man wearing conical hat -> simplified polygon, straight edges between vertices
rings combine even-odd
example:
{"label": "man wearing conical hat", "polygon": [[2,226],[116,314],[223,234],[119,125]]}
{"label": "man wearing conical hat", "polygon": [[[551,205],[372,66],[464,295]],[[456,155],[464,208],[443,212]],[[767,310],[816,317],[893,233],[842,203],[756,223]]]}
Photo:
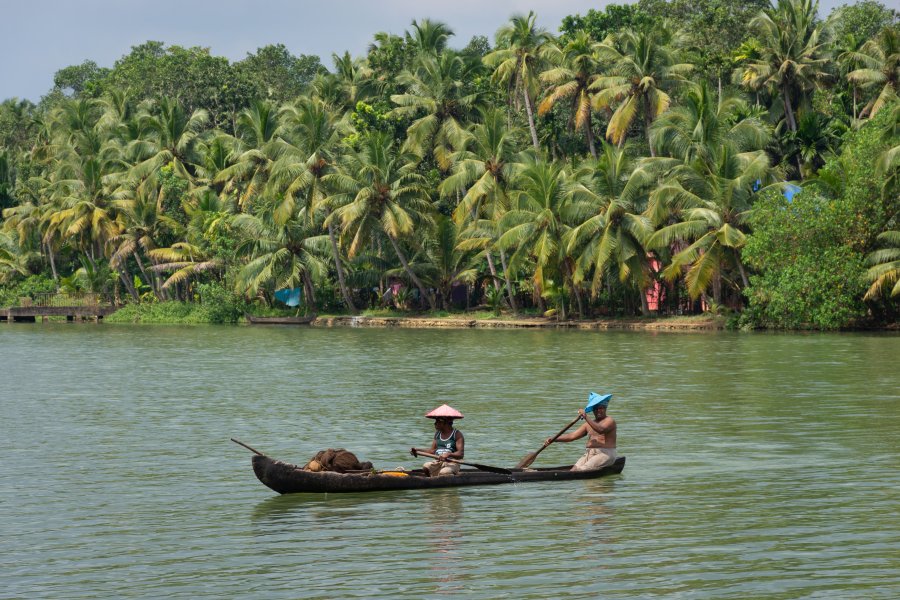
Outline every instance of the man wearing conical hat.
{"label": "man wearing conical hat", "polygon": [[462,433],[452,427],[454,419],[463,418],[463,413],[445,404],[425,414],[426,417],[434,419],[435,434],[430,449],[411,448],[410,452],[414,457],[419,452],[426,452],[439,456],[437,460],[427,462],[422,466],[425,473],[430,476],[447,475],[454,475],[459,473],[460,467],[459,463],[447,462],[446,459],[462,460],[464,456],[464,438]]}
{"label": "man wearing conical hat", "polygon": [[[612,394],[602,395],[591,392],[585,409],[579,409],[579,415],[586,421],[576,431],[556,437],[556,442],[570,442],[587,436],[586,449],[585,453],[572,468],[573,471],[581,471],[596,470],[613,463],[616,459],[616,424],[613,418],[606,414],[607,407]],[[588,415],[586,411],[593,412],[593,419]],[[549,445],[553,440],[549,437],[546,443]]]}

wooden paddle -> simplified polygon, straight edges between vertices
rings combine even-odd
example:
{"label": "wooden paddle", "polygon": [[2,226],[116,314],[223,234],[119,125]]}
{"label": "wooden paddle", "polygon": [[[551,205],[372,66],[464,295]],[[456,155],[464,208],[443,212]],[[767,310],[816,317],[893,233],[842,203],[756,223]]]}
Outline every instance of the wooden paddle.
{"label": "wooden paddle", "polygon": [[523,469],[529,467],[534,461],[540,452],[552,443],[582,418],[580,414],[578,417],[568,424],[538,450],[525,456],[516,466],[517,469]]}
{"label": "wooden paddle", "polygon": [[[479,464],[460,461],[450,458],[444,458],[445,461],[473,467],[479,470],[501,474],[512,474],[511,470],[502,468]],[[416,451],[415,457],[419,455],[435,459],[439,458],[438,456],[427,452],[420,451]]]}
{"label": "wooden paddle", "polygon": [[230,438],[232,442],[233,442],[253,452],[258,455],[262,456],[266,456],[266,455],[253,448],[234,438]]}

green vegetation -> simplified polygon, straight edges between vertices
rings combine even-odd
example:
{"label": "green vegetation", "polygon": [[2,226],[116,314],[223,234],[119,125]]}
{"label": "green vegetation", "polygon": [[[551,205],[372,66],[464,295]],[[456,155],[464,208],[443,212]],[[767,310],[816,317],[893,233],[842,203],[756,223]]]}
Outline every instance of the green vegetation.
{"label": "green vegetation", "polygon": [[[534,14],[517,15],[499,26],[494,43],[478,37],[456,51],[451,30],[442,23],[420,19],[402,36],[376,33],[366,56],[334,55],[330,72],[313,56],[293,56],[283,45],[269,45],[233,64],[203,48],[185,48],[147,41],[106,69],[89,60],[60,70],[40,104],[8,98],[0,106],[0,305],[10,305],[38,292],[93,292],[124,305],[109,321],[237,323],[246,311],[268,315],[296,313],[275,300],[276,289],[302,289],[301,313],[491,317],[552,314],[561,319],[666,314],[726,313],[743,327],[834,329],[891,322],[900,311],[898,264],[900,196],[900,33],[897,12],[870,0],[839,8],[823,20],[814,0],[743,1],[644,0],[564,18],[558,37],[538,27]],[[782,195],[789,182],[803,189],[789,201]]]}

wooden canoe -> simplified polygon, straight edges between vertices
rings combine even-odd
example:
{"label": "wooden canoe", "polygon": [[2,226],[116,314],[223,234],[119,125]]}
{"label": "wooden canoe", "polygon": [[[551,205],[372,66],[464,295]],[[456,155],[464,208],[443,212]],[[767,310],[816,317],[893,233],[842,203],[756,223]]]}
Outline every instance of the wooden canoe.
{"label": "wooden canoe", "polygon": [[612,464],[599,470],[573,472],[569,466],[535,469],[515,469],[508,475],[463,468],[458,475],[447,475],[435,477],[424,476],[421,470],[410,471],[405,475],[376,472],[362,472],[346,473],[306,471],[296,465],[279,461],[263,455],[254,455],[252,459],[254,473],[263,484],[280,494],[297,493],[338,493],[417,489],[530,482],[535,481],[556,481],[594,478],[621,473],[625,464],[625,457],[621,456]]}
{"label": "wooden canoe", "polygon": [[288,325],[305,325],[309,324],[317,318],[315,314],[307,316],[297,317],[259,317],[248,314],[244,315],[250,324],[265,324]]}

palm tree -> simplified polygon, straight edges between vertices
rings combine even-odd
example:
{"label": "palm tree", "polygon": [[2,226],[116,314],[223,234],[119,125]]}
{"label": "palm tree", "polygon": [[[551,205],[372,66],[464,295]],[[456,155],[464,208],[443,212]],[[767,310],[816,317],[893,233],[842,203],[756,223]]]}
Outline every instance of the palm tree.
{"label": "palm tree", "polygon": [[861,67],[848,73],[847,78],[853,84],[876,92],[862,112],[862,116],[874,116],[884,107],[897,99],[900,86],[900,30],[895,26],[886,26],[875,38],[866,42],[857,52],[847,54],[849,59]]}
{"label": "palm tree", "polygon": [[191,278],[198,278],[207,273],[221,271],[224,267],[223,254],[232,255],[231,243],[234,239],[232,223],[236,208],[233,200],[223,199],[210,187],[201,187],[193,189],[190,199],[183,203],[183,208],[189,221],[183,233],[183,238],[167,247],[151,249],[147,254],[155,264],[150,269],[153,273],[173,272],[160,287],[164,290],[183,284],[185,289]]}
{"label": "palm tree", "polygon": [[172,164],[175,174],[189,182],[194,175],[192,163],[194,159],[194,147],[199,134],[210,119],[207,111],[199,109],[188,115],[178,101],[170,98],[164,98],[150,109],[144,109],[141,120],[148,133],[143,139],[133,142],[131,150],[143,159],[131,169],[131,176],[137,179],[143,179],[155,175],[162,166]]}
{"label": "palm tree", "polygon": [[461,137],[465,123],[483,102],[479,93],[467,93],[467,83],[472,75],[470,66],[457,55],[447,52],[437,56],[424,55],[420,57],[414,70],[402,72],[397,81],[406,89],[405,93],[392,95],[391,100],[398,106],[392,112],[397,115],[415,119],[407,130],[407,137],[403,150],[413,152],[422,157],[431,151],[440,169],[447,171],[450,166],[449,155],[451,146]]}
{"label": "palm tree", "polygon": [[236,164],[238,157],[234,152],[235,140],[233,136],[219,132],[198,141],[196,145],[197,162],[195,164],[194,190],[214,189],[216,193],[222,193],[229,182],[228,177],[221,177],[220,174]]}
{"label": "palm tree", "polygon": [[342,55],[332,54],[335,71],[334,76],[328,75],[321,79],[313,86],[313,94],[326,101],[333,98],[336,94],[330,88],[329,81],[336,82],[338,101],[333,107],[343,110],[354,110],[358,102],[367,100],[374,92],[377,83],[372,79],[373,73],[364,59],[360,57],[354,58],[347,52]]}
{"label": "palm tree", "polygon": [[450,218],[439,215],[436,219],[436,225],[432,235],[425,242],[424,253],[425,263],[423,267],[424,275],[439,292],[441,309],[448,310],[452,287],[457,284],[463,283],[470,284],[475,280],[478,271],[474,266],[480,258],[480,253],[467,249],[460,244],[460,229]]}
{"label": "palm tree", "polygon": [[561,48],[554,44],[546,44],[544,54],[548,61],[555,66],[541,73],[540,80],[548,86],[545,98],[538,107],[538,114],[543,115],[550,111],[557,102],[566,99],[570,100],[571,122],[575,129],[584,130],[589,149],[593,158],[597,158],[591,121],[592,105],[592,95],[591,86],[597,78],[600,69],[597,53],[598,45],[587,31],[580,31]]}
{"label": "palm tree", "polygon": [[763,58],[762,46],[756,38],[751,37],[742,43],[733,53],[733,61],[737,64],[732,73],[732,83],[736,84],[753,93],[756,107],[760,107],[760,92],[772,93],[773,89],[772,84],[757,76],[756,71],[746,65],[759,63]]}
{"label": "palm tree", "polygon": [[277,136],[278,127],[277,110],[273,103],[266,101],[254,101],[250,107],[242,111],[236,118],[236,134],[232,139],[232,153],[236,159],[234,163],[218,172],[212,182],[223,184],[226,193],[233,189],[238,190],[238,205],[246,210],[252,203],[253,199],[260,195],[267,182],[279,148]]}
{"label": "palm tree", "polygon": [[282,223],[275,220],[277,200],[269,197],[262,197],[256,214],[241,214],[235,217],[233,225],[243,239],[237,249],[238,254],[245,256],[249,259],[239,272],[236,279],[236,289],[253,297],[263,290],[272,291],[276,289],[302,286],[305,290],[307,306],[315,312],[316,306],[314,280],[322,279],[326,270],[325,264],[321,259],[323,248],[323,237],[315,235],[314,228],[306,220],[295,216]]}
{"label": "palm tree", "polygon": [[39,257],[38,253],[31,251],[17,243],[16,237],[4,231],[0,231],[0,284],[8,284],[16,275],[23,276],[28,276],[31,272],[29,266]]}
{"label": "palm tree", "polygon": [[166,296],[162,289],[155,273],[149,276],[141,258],[141,252],[154,263],[149,253],[158,247],[159,241],[169,235],[177,235],[180,229],[179,223],[164,213],[161,206],[161,189],[154,193],[143,186],[112,203],[118,210],[119,234],[109,240],[116,248],[110,259],[110,267],[124,275],[123,280],[134,299],[138,299],[133,286],[128,284],[130,280],[126,263],[129,257],[133,257],[145,279],[151,286],[158,299],[165,300]]}
{"label": "palm tree", "polygon": [[900,171],[900,143],[897,143],[900,138],[900,102],[896,102],[889,109],[888,118],[882,132],[882,138],[893,145],[883,152],[878,161],[876,168],[876,174],[887,177],[882,185],[882,190],[887,190],[891,184],[895,181]]}
{"label": "palm tree", "polygon": [[876,250],[867,256],[867,263],[872,265],[868,270],[866,276],[871,284],[864,297],[867,301],[880,297],[886,290],[890,289],[890,297],[900,296],[900,231],[885,231],[878,236],[878,240],[888,247]]}
{"label": "palm tree", "polygon": [[749,23],[760,43],[760,57],[748,63],[744,68],[743,80],[752,87],[771,85],[781,97],[786,123],[791,132],[797,130],[796,112],[800,102],[810,92],[830,77],[828,70],[830,62],[824,24],[817,19],[818,0],[779,0],[775,8],[763,11]]}
{"label": "palm tree", "polygon": [[576,283],[585,280],[592,271],[591,292],[595,298],[608,276],[617,276],[622,283],[629,282],[639,294],[643,315],[650,312],[644,291],[650,283],[650,262],[643,244],[652,231],[649,219],[641,214],[646,195],[645,191],[654,178],[642,171],[634,171],[627,148],[620,148],[604,142],[599,160],[585,162],[576,174],[577,184],[573,187],[574,217],[575,225],[566,237],[566,254],[576,256],[574,279]]}
{"label": "palm tree", "polygon": [[348,252],[351,258],[358,254],[373,235],[383,234],[390,242],[408,277],[418,288],[422,298],[427,300],[432,310],[436,309],[435,299],[426,289],[414,271],[401,247],[401,241],[413,235],[416,224],[430,225],[433,209],[423,176],[415,172],[416,156],[396,152],[391,138],[379,131],[367,136],[360,151],[347,155],[338,172],[324,176],[322,181],[335,192],[327,199],[328,204],[336,208],[327,220],[339,220],[346,235],[352,238]]}
{"label": "palm tree", "polygon": [[[316,213],[328,209],[324,201],[327,193],[322,184],[323,177],[334,170],[341,136],[335,117],[322,101],[302,97],[295,103],[284,106],[281,111],[281,131],[282,137],[280,157],[273,167],[272,182],[281,201],[275,210],[274,218],[276,222],[283,223],[297,214],[297,200],[300,200],[299,215],[311,225],[317,221]],[[337,228],[333,220],[326,219],[331,252],[343,300],[348,309],[355,313],[356,309],[345,278],[343,262],[339,248]]]}
{"label": "palm tree", "polygon": [[[568,193],[565,170],[561,164],[538,159],[528,162],[518,174],[512,196],[512,208],[501,217],[500,223],[503,233],[497,242],[501,249],[515,249],[510,259],[510,268],[514,268],[528,259],[533,260],[535,265],[533,279],[536,292],[541,296],[547,296],[565,287],[571,280],[572,273],[564,259],[562,241],[569,229],[566,216],[570,197]],[[565,300],[561,298],[561,318],[566,319]]]}
{"label": "palm tree", "polygon": [[[97,127],[103,131],[109,143],[117,146],[118,152],[124,161],[130,166],[140,161],[142,157],[137,154],[139,147],[132,143],[143,138],[148,134],[146,122],[134,100],[127,91],[116,89],[108,91],[100,101],[103,112],[97,123]],[[123,169],[116,179],[126,184],[129,174],[127,169]]]}
{"label": "palm tree", "polygon": [[42,214],[47,206],[42,207],[29,200],[22,198],[18,204],[2,211],[2,225],[0,225],[0,234],[7,236],[7,244],[13,243],[22,251],[32,251],[39,248],[46,248],[49,257],[54,280],[58,279],[50,240],[41,240],[41,233],[43,221]]}
{"label": "palm tree", "polygon": [[433,56],[438,56],[446,50],[448,41],[450,37],[454,36],[454,32],[445,24],[441,22],[428,19],[423,19],[419,21],[412,20],[412,32],[406,32],[407,41],[421,54],[429,54]]}
{"label": "palm tree", "polygon": [[[659,26],[638,31],[629,29],[609,36],[597,48],[600,60],[610,62],[610,74],[598,76],[588,88],[594,91],[594,108],[599,109],[608,109],[618,102],[607,127],[607,138],[620,147],[638,114],[642,114],[648,141],[650,141],[650,128],[654,119],[667,110],[672,100],[668,92],[683,81],[683,76],[693,68],[692,64],[678,62],[678,54],[668,45],[672,37],[664,27]],[[651,157],[656,155],[651,142],[650,147]]]}
{"label": "palm tree", "polygon": [[[443,181],[439,188],[444,197],[464,194],[453,213],[454,219],[458,224],[470,223],[472,231],[467,232],[466,247],[478,247],[484,250],[489,269],[497,287],[497,276],[492,257],[492,249],[500,235],[498,226],[501,217],[509,208],[509,190],[517,169],[518,147],[522,132],[517,128],[508,127],[501,109],[488,109],[481,112],[481,123],[475,125],[462,141],[460,148],[452,155],[453,173]],[[516,313],[515,296],[507,267],[505,249],[499,249],[510,307]]]}
{"label": "palm tree", "polygon": [[58,238],[74,242],[75,247],[84,254],[94,267],[98,258],[104,254],[106,242],[119,231],[110,204],[113,198],[112,190],[104,182],[105,177],[123,166],[116,149],[108,144],[102,128],[97,125],[102,111],[98,102],[87,100],[74,100],[63,104],[53,117],[53,125],[57,148],[50,167],[50,176],[47,189],[52,207],[46,215],[45,239]]}
{"label": "palm tree", "polygon": [[851,88],[852,102],[852,117],[855,121],[860,115],[858,106],[860,86],[849,80],[848,74],[856,70],[862,66],[856,58],[857,53],[859,52],[862,46],[867,40],[861,38],[854,32],[848,32],[840,38],[833,41],[833,47],[837,57],[837,63],[839,67],[839,73],[842,80],[847,80]]}
{"label": "palm tree", "polygon": [[531,10],[527,16],[517,15],[512,17],[509,23],[498,30],[496,34],[496,44],[498,49],[486,55],[483,60],[486,65],[494,69],[493,79],[506,86],[510,103],[518,93],[523,98],[534,148],[540,150],[534,116],[533,98],[537,96],[539,76],[542,61],[540,56],[544,46],[552,41],[552,35],[537,26],[535,13]]}
{"label": "palm tree", "polygon": [[224,265],[222,259],[210,256],[208,252],[196,245],[184,241],[173,243],[170,247],[153,249],[147,253],[155,263],[151,270],[155,273],[161,272],[174,271],[162,284],[161,289],[166,290],[181,284],[187,284],[192,277],[196,278],[206,273],[221,271]]}
{"label": "palm tree", "polygon": [[652,139],[662,153],[670,157],[645,161],[641,168],[653,176],[658,174],[660,179],[650,195],[646,213],[660,229],[645,242],[648,249],[675,252],[671,263],[662,273],[670,280],[678,278],[686,267],[688,294],[695,299],[712,284],[716,302],[721,303],[721,276],[729,265],[739,270],[744,287],[750,285],[740,257],[740,249],[744,246],[748,212],[758,187],[774,181],[768,157],[763,150],[771,139],[771,130],[757,118],[747,116],[747,106],[743,100],[731,95],[716,97],[707,84],[692,85],[680,105],[664,115],[653,124]]}
{"label": "palm tree", "polygon": [[722,277],[729,265],[738,269],[744,288],[750,284],[739,252],[746,242],[747,223],[753,199],[760,182],[772,182],[772,172],[768,157],[763,151],[736,154],[726,148],[721,152],[718,162],[711,165],[701,161],[680,165],[669,171],[666,179],[653,193],[649,213],[660,212],[653,205],[663,205],[678,221],[664,226],[647,239],[647,249],[667,249],[677,242],[688,242],[687,246],[674,254],[670,263],[662,272],[669,281],[680,277],[686,268],[687,291],[692,298],[697,298],[712,285],[714,301],[722,303]]}
{"label": "palm tree", "polygon": [[818,112],[810,110],[800,113],[797,130],[789,132],[782,139],[783,158],[786,162],[793,159],[797,166],[797,176],[801,179],[807,179],[813,176],[824,165],[827,158],[838,152],[844,135],[847,130],[847,126],[841,119],[830,117]]}
{"label": "palm tree", "polygon": [[745,101],[731,94],[723,94],[717,97],[706,83],[690,85],[679,106],[663,114],[651,126],[650,139],[654,148],[666,155],[688,163],[698,160],[710,165],[718,163],[720,151],[726,147],[738,152],[763,149],[771,140],[771,130],[757,118],[744,116],[749,112]]}

